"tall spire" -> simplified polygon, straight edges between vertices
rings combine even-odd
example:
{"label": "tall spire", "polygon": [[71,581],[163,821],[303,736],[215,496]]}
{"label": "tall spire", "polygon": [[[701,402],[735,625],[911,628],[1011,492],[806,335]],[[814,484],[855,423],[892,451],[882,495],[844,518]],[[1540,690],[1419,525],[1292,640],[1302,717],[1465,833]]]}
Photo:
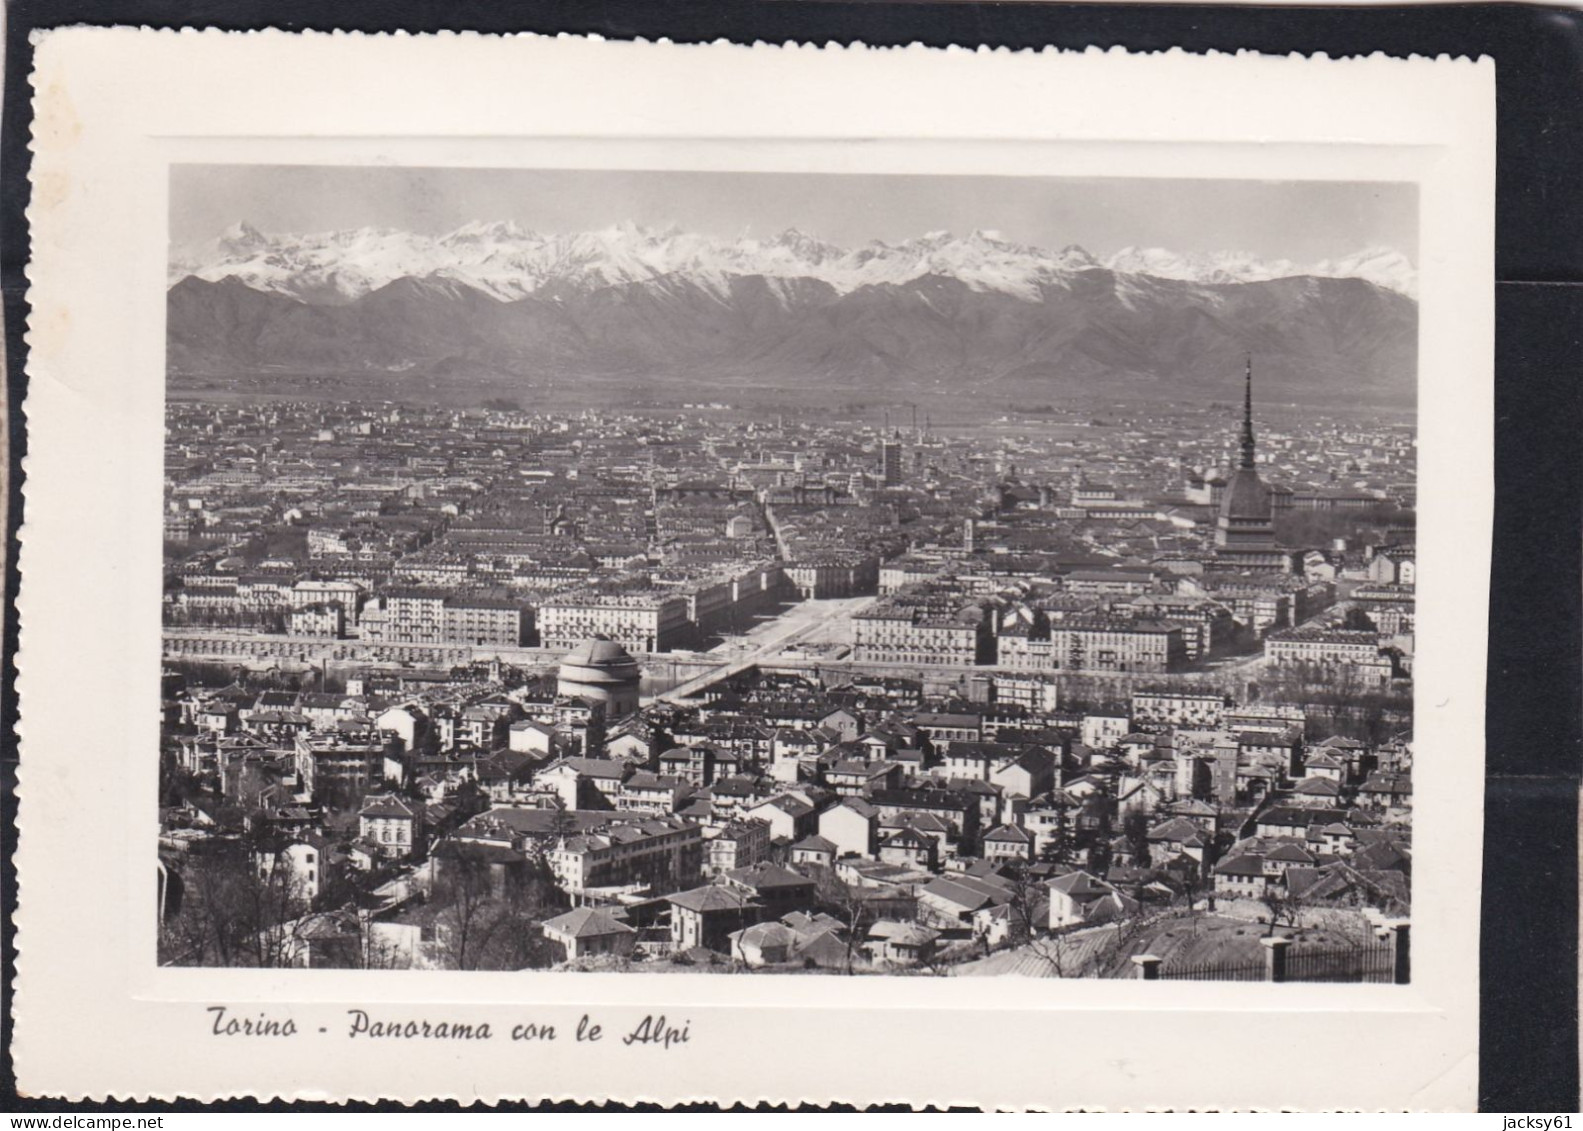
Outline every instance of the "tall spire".
{"label": "tall spire", "polygon": [[1252,420],[1252,398],[1251,389],[1252,375],[1250,354],[1246,360],[1244,416],[1241,435],[1241,467],[1250,469],[1255,467],[1255,443]]}

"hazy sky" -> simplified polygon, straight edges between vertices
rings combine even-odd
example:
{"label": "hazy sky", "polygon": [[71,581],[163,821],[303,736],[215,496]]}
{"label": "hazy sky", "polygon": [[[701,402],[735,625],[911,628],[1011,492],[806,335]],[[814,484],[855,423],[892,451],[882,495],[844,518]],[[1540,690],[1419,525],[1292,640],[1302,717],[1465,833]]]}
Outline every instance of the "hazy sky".
{"label": "hazy sky", "polygon": [[546,234],[597,229],[628,220],[656,228],[671,224],[714,236],[772,235],[791,226],[843,247],[878,239],[895,242],[931,231],[997,230],[1005,238],[1054,250],[1075,243],[1102,257],[1129,245],[1159,246],[1184,253],[1235,250],[1305,262],[1346,254],[1374,244],[1392,247],[1417,262],[1417,192],[1411,184],[1062,178],[979,176],[524,170],[313,166],[175,166],[171,182],[171,241],[177,250],[207,241],[240,219],[267,233],[304,233],[370,225],[439,235],[474,220],[510,220]]}

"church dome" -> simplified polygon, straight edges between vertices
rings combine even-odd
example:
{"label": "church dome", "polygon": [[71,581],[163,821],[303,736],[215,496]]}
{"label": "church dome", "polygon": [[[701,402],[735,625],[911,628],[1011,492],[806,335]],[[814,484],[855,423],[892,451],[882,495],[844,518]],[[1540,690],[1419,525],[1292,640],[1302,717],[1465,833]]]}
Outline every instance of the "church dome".
{"label": "church dome", "polygon": [[603,635],[597,635],[578,646],[561,659],[559,674],[561,679],[585,683],[621,683],[637,681],[641,675],[638,663],[623,646]]}
{"label": "church dome", "polygon": [[1270,491],[1260,480],[1255,470],[1251,468],[1239,468],[1233,475],[1222,496],[1220,513],[1222,517],[1237,520],[1268,522],[1271,517],[1272,507]]}
{"label": "church dome", "polygon": [[635,663],[626,649],[616,642],[603,635],[597,635],[584,642],[563,658],[563,662],[569,662],[581,665],[603,665],[622,662]]}

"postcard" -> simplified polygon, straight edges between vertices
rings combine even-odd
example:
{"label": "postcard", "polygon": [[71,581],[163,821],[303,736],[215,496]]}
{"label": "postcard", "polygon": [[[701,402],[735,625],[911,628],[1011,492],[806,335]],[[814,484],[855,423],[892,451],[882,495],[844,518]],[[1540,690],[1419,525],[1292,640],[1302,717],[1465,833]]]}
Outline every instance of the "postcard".
{"label": "postcard", "polygon": [[1492,485],[1493,66],[1486,61],[672,44],[533,37],[240,34],[75,28],[38,35],[19,696],[22,732],[17,1070],[23,1094],[71,1097],[827,1102],[1034,1108],[1470,1109],[1475,1104],[1484,656]]}

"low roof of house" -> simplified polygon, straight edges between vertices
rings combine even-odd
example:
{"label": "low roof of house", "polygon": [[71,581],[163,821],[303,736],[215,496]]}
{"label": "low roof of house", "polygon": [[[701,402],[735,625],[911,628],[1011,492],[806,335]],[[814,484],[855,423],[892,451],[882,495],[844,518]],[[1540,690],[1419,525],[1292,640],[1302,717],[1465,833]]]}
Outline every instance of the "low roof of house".
{"label": "low roof of house", "polygon": [[623,788],[630,791],[641,789],[658,790],[672,790],[687,783],[681,779],[657,775],[644,771],[637,771],[623,783]]}
{"label": "low roof of house", "polygon": [[1262,856],[1252,853],[1245,853],[1223,861],[1215,866],[1214,870],[1217,875],[1238,876],[1264,876],[1264,862]]}
{"label": "low roof of house", "polygon": [[1174,817],[1149,830],[1146,838],[1151,841],[1182,841],[1203,836],[1199,826],[1183,817]]}
{"label": "low roof of house", "polygon": [[800,940],[796,931],[781,923],[772,921],[757,924],[731,933],[730,937],[740,946],[756,946],[761,947],[782,946],[789,947],[794,945]]}
{"label": "low roof of house", "polygon": [[829,840],[815,833],[792,845],[793,850],[813,851],[832,854],[837,850],[837,846]]}
{"label": "low roof of house", "polygon": [[636,934],[634,928],[618,920],[609,912],[603,909],[587,907],[579,907],[544,922],[543,930],[572,938],[587,938],[625,934]]}
{"label": "low roof of house", "polygon": [[896,848],[913,850],[920,849],[927,849],[933,842],[910,828],[904,828],[888,836],[881,843],[881,848]]}
{"label": "low roof of house", "polygon": [[842,808],[848,809],[865,818],[873,818],[878,815],[878,811],[874,806],[864,799],[850,796],[824,813],[829,813]]}
{"label": "low roof of house", "polygon": [[977,715],[957,713],[932,713],[927,712],[914,715],[913,724],[918,727],[934,726],[961,729],[976,729],[982,726],[982,718]]}
{"label": "low roof of house", "polygon": [[795,818],[803,816],[814,811],[814,806],[800,798],[790,794],[781,794],[764,801],[753,808],[775,807]]}
{"label": "low roof of house", "polygon": [[939,937],[939,931],[915,923],[886,920],[882,920],[873,924],[866,933],[869,939],[881,939],[894,945],[913,946],[921,946],[933,941]]}
{"label": "low roof of house", "polygon": [[950,827],[943,819],[933,813],[905,811],[898,814],[890,820],[883,823],[883,827],[912,829],[922,833],[949,833]]}
{"label": "low roof of house", "polygon": [[1292,844],[1281,844],[1273,848],[1265,854],[1265,859],[1279,862],[1307,864],[1312,862],[1313,858],[1308,852]]}
{"label": "low roof of house", "polygon": [[686,891],[665,896],[667,902],[679,907],[700,913],[723,911],[741,911],[758,906],[751,895],[739,889],[720,884],[708,884]]}
{"label": "low roof of house", "polygon": [[1257,816],[1256,823],[1262,825],[1274,825],[1305,828],[1315,820],[1327,815],[1324,810],[1317,811],[1294,806],[1276,806]]}
{"label": "low roof of house", "polygon": [[974,912],[984,906],[1006,902],[1011,898],[1010,893],[996,886],[971,877],[957,876],[953,877],[939,877],[929,883],[922,891],[930,897]]}
{"label": "low roof of house", "polygon": [[629,764],[621,761],[607,759],[571,756],[567,756],[556,760],[540,772],[545,773],[561,768],[569,768],[581,777],[619,781],[628,774],[630,768]]}
{"label": "low roof of house", "polygon": [[1029,843],[1035,838],[1023,828],[1015,825],[1005,824],[994,829],[983,838],[987,841],[1008,842],[1023,844]]}
{"label": "low roof of house", "polygon": [[413,818],[417,815],[415,805],[395,795],[384,794],[368,797],[359,810],[359,816],[389,818]]}
{"label": "low roof of house", "polygon": [[814,881],[792,870],[771,862],[761,862],[744,868],[735,869],[726,873],[726,877],[733,882],[761,892],[778,889],[814,887]]}
{"label": "low roof of house", "polygon": [[1079,899],[1108,895],[1114,890],[1110,885],[1086,872],[1079,870],[1056,878],[1048,882],[1049,889]]}

